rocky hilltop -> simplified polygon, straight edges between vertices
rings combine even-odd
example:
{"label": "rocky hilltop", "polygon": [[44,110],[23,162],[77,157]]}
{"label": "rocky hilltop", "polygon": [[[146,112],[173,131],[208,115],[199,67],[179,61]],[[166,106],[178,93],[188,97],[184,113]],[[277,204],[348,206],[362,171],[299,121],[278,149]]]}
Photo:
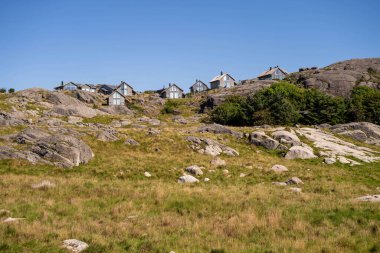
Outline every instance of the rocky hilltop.
{"label": "rocky hilltop", "polygon": [[367,86],[380,89],[380,58],[369,58],[367,59],[356,59],[339,62],[320,69],[313,70],[309,70],[293,73],[287,78],[292,82],[299,84],[306,88],[316,88],[327,93],[332,95],[348,97],[354,86]]}

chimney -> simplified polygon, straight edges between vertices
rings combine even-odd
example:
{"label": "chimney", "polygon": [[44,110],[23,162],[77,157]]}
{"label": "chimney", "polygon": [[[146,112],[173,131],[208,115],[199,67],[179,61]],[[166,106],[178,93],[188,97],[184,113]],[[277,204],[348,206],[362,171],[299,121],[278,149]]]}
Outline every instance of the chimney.
{"label": "chimney", "polygon": [[61,86],[63,86],[64,82],[62,80],[61,82]]}
{"label": "chimney", "polygon": [[272,67],[270,67],[269,70],[272,70]]}
{"label": "chimney", "polygon": [[223,75],[223,71],[221,71],[220,75]]}

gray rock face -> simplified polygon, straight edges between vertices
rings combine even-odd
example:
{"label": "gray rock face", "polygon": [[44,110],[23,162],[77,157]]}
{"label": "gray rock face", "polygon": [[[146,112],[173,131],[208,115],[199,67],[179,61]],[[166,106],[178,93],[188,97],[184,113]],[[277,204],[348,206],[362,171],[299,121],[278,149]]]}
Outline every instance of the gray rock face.
{"label": "gray rock face", "polygon": [[199,166],[195,165],[191,165],[193,166],[190,166],[186,168],[185,167],[185,171],[193,175],[199,176],[197,175],[203,175],[203,171],[202,170]]}
{"label": "gray rock face", "polygon": [[253,132],[250,136],[250,142],[255,145],[264,147],[268,149],[274,150],[278,147],[280,143],[266,135],[265,132],[259,131],[255,131],[257,132]]}
{"label": "gray rock face", "polygon": [[307,159],[316,158],[316,157],[311,149],[303,146],[294,146],[292,147],[291,147],[285,156],[286,159]]}
{"label": "gray rock face", "polygon": [[372,123],[366,122],[352,122],[352,123],[333,125],[335,126],[328,126],[328,128],[332,130],[334,133],[346,135],[352,138],[360,141],[364,141],[369,144],[373,144],[378,145],[380,146],[380,126],[377,125]]}
{"label": "gray rock face", "polygon": [[186,175],[179,177],[178,182],[179,183],[196,183],[200,181],[196,178],[190,175]]}
{"label": "gray rock face", "polygon": [[98,140],[105,142],[110,142],[119,140],[120,139],[116,136],[115,136],[113,132],[105,130],[104,130],[100,132],[96,136]]}
{"label": "gray rock face", "polygon": [[125,106],[118,105],[116,106],[108,106],[100,108],[99,110],[106,113],[114,115],[134,115],[133,111],[129,109],[129,108]]}
{"label": "gray rock face", "polygon": [[10,113],[0,112],[0,126],[13,126],[24,125],[29,123],[28,121],[24,119],[20,119],[16,117],[15,117]]}
{"label": "gray rock face", "polygon": [[86,163],[91,160],[94,155],[90,147],[81,140],[69,135],[55,134],[51,134],[38,129],[28,128],[15,136],[14,139],[18,144],[28,144],[27,149],[25,150],[18,150],[8,147],[0,147],[0,159],[25,159],[33,163],[42,162],[54,164],[58,166],[67,167],[77,166],[81,163]]}
{"label": "gray rock face", "polygon": [[89,246],[88,244],[82,241],[75,239],[68,239],[63,241],[63,247],[67,248],[67,249],[77,253],[77,252],[81,252],[88,248]]}
{"label": "gray rock face", "polygon": [[234,131],[224,126],[217,124],[210,124],[212,125],[207,125],[199,127],[197,131],[202,133],[207,132],[217,134],[228,134],[233,136],[237,138],[242,138],[243,136],[243,134],[239,132]]}
{"label": "gray rock face", "polygon": [[216,141],[208,138],[204,138],[198,137],[189,136],[185,139],[191,143],[190,147],[194,150],[198,151],[199,153],[206,154],[213,156],[217,156],[223,153],[230,156],[237,156],[239,155],[238,151]]}
{"label": "gray rock face", "polygon": [[348,97],[355,86],[360,85],[367,86],[380,89],[379,83],[379,79],[369,71],[370,68],[380,74],[380,58],[370,58],[368,59],[356,59],[339,62],[318,70],[310,70],[291,74],[289,78],[302,85],[306,88],[315,88],[327,93],[337,96],[341,96]]}
{"label": "gray rock face", "polygon": [[221,167],[226,165],[226,161],[221,159],[222,158],[216,157],[214,157],[211,161],[211,165],[212,165],[216,167]]}
{"label": "gray rock face", "polygon": [[[380,157],[375,154],[377,153],[373,150],[365,147],[358,146],[354,144],[340,139],[331,134],[320,129],[310,128],[305,127],[297,130],[298,133],[310,141],[313,142],[313,146],[320,150],[320,155],[324,157],[332,157],[334,158],[338,156],[349,157],[365,162],[372,162],[380,160]],[[352,165],[357,165],[354,160]]]}
{"label": "gray rock face", "polygon": [[289,131],[279,130],[281,131],[276,131],[272,133],[272,137],[276,140],[283,144],[289,144],[293,146],[302,144],[301,143],[301,142],[297,135],[295,133],[287,132]]}
{"label": "gray rock face", "polygon": [[157,126],[161,124],[161,121],[157,119],[146,117],[145,116],[137,119],[139,122],[142,122],[150,124],[150,125]]}

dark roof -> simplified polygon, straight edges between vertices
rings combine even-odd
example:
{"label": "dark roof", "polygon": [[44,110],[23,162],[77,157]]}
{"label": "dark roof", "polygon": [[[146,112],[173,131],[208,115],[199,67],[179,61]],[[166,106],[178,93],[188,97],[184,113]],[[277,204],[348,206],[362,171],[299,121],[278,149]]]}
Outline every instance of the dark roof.
{"label": "dark roof", "polygon": [[189,87],[191,88],[195,85],[200,82],[201,83],[207,87],[208,89],[208,87],[205,83],[200,80],[196,80],[196,82],[192,85]]}

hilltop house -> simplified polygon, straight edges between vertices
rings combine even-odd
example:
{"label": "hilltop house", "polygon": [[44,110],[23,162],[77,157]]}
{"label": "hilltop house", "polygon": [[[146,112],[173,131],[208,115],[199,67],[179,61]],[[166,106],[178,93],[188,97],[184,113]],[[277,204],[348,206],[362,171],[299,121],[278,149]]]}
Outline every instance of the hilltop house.
{"label": "hilltop house", "polygon": [[222,73],[220,75],[213,78],[210,82],[211,89],[224,88],[228,88],[232,87],[236,85],[236,82],[234,78],[227,73],[220,72]]}
{"label": "hilltop house", "polygon": [[200,80],[197,79],[196,81],[190,88],[191,93],[197,93],[201,92],[206,91],[209,89],[207,85]]}
{"label": "hilltop house", "polygon": [[126,98],[125,97],[125,96],[116,89],[114,89],[108,96],[105,100],[106,100],[106,104],[110,106],[115,105],[125,105]]}
{"label": "hilltop house", "polygon": [[121,81],[121,83],[116,88],[116,90],[120,93],[125,96],[130,96],[136,94],[136,93],[132,87],[127,83],[123,81]]}
{"label": "hilltop house", "polygon": [[173,99],[182,98],[184,97],[184,93],[182,89],[178,86],[175,84],[173,84],[169,83],[169,87],[165,88],[162,89],[157,91],[157,92],[161,98],[168,98]]}
{"label": "hilltop house", "polygon": [[277,66],[273,68],[271,67],[266,71],[260,74],[257,78],[260,80],[281,80],[285,78],[289,73],[283,69]]}
{"label": "hilltop house", "polygon": [[62,81],[60,86],[55,87],[54,89],[57,90],[81,90],[91,92],[96,92],[97,88],[95,85],[89,84],[80,84],[72,82],[65,83]]}

